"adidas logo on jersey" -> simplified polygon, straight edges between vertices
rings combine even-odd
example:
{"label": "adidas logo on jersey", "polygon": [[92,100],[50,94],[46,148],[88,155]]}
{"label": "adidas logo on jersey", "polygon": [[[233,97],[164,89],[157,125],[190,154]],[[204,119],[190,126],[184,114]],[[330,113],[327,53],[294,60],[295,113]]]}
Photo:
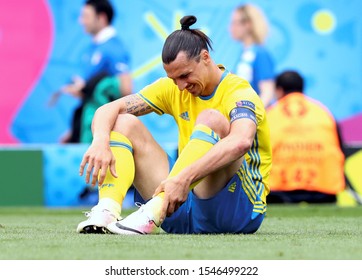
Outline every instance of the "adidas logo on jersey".
{"label": "adidas logo on jersey", "polygon": [[187,111],[184,112],[179,115],[182,119],[183,119],[187,121],[190,121],[190,119]]}
{"label": "adidas logo on jersey", "polygon": [[236,188],[236,183],[235,182],[233,183],[229,186],[228,191],[234,193],[234,192]]}

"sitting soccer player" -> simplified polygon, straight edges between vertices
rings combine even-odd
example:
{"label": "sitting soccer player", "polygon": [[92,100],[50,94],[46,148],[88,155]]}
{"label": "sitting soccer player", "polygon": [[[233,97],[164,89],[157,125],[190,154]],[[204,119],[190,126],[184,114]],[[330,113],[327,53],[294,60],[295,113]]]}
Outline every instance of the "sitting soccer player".
{"label": "sitting soccer player", "polygon": [[[93,122],[93,141],[83,158],[80,168],[80,175],[86,170],[86,181],[95,185],[98,180],[99,202],[88,215],[88,219],[80,223],[77,229],[78,233],[96,233],[109,232],[119,234],[146,234],[155,232],[160,225],[165,232],[182,234],[205,233],[253,233],[258,230],[264,218],[266,209],[266,197],[269,192],[268,179],[271,163],[271,147],[269,141],[269,129],[263,104],[258,96],[247,81],[229,72],[221,65],[216,65],[210,56],[211,41],[204,33],[197,29],[189,29],[197,21],[195,16],[185,16],[181,20],[182,29],[175,31],[166,38],[162,52],[163,65],[168,77],[159,79],[136,94],[123,97],[99,108],[96,113]],[[179,156],[175,163],[152,137],[147,129],[137,117],[151,112],[171,114],[179,127]],[[120,221],[121,205],[127,191],[133,183],[137,191],[136,201],[143,204],[139,209]]]}

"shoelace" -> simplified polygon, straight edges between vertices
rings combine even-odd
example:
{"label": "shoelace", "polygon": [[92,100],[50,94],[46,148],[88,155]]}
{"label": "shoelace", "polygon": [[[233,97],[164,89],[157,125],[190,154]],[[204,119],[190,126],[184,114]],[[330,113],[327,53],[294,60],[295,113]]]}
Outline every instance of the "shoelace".
{"label": "shoelace", "polygon": [[141,213],[144,212],[145,208],[145,204],[143,204],[139,202],[135,202],[135,206],[139,208],[138,212],[139,210]]}
{"label": "shoelace", "polygon": [[[90,211],[82,211],[83,214],[88,218],[90,218],[92,216],[92,212],[95,212],[92,210]],[[123,220],[122,219],[121,215],[119,218],[116,218],[117,221]],[[112,214],[111,214],[111,215],[115,216]],[[102,211],[104,211],[103,209]]]}
{"label": "shoelace", "polygon": [[82,212],[88,219],[91,215],[91,211],[82,211]]}
{"label": "shoelace", "polygon": [[[141,211],[139,212],[143,213],[145,209],[145,204],[143,204],[140,202],[135,202],[135,206],[139,208],[140,209],[136,211]],[[153,223],[157,226],[157,224],[153,221],[155,220],[151,219],[148,215],[146,215],[147,219],[147,222],[150,223],[152,222]]]}
{"label": "shoelace", "polygon": [[140,202],[135,202],[135,206],[139,208],[141,208],[146,204],[144,204]]}

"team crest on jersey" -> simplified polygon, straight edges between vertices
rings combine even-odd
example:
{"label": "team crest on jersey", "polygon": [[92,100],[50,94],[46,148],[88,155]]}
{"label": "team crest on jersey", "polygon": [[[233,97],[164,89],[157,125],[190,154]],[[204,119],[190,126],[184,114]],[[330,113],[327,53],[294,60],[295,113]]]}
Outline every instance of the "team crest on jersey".
{"label": "team crest on jersey", "polygon": [[93,53],[93,54],[91,58],[91,63],[92,65],[96,65],[99,64],[102,58],[102,54],[100,52],[97,52]]}
{"label": "team crest on jersey", "polygon": [[245,100],[240,100],[242,101],[237,101],[236,104],[237,107],[245,107],[250,109],[255,110],[255,104],[253,102]]}

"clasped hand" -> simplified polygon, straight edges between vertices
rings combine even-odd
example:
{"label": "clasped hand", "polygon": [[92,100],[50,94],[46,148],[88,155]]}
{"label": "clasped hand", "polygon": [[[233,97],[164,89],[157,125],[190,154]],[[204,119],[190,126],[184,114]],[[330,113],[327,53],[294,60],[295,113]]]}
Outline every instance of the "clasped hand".
{"label": "clasped hand", "polygon": [[157,188],[154,193],[153,197],[157,195],[162,192],[164,192],[164,198],[160,213],[160,223],[162,223],[167,215],[167,217],[172,215],[186,200],[188,195],[189,189],[190,184],[176,176],[175,177],[169,178],[161,182],[161,183]]}

